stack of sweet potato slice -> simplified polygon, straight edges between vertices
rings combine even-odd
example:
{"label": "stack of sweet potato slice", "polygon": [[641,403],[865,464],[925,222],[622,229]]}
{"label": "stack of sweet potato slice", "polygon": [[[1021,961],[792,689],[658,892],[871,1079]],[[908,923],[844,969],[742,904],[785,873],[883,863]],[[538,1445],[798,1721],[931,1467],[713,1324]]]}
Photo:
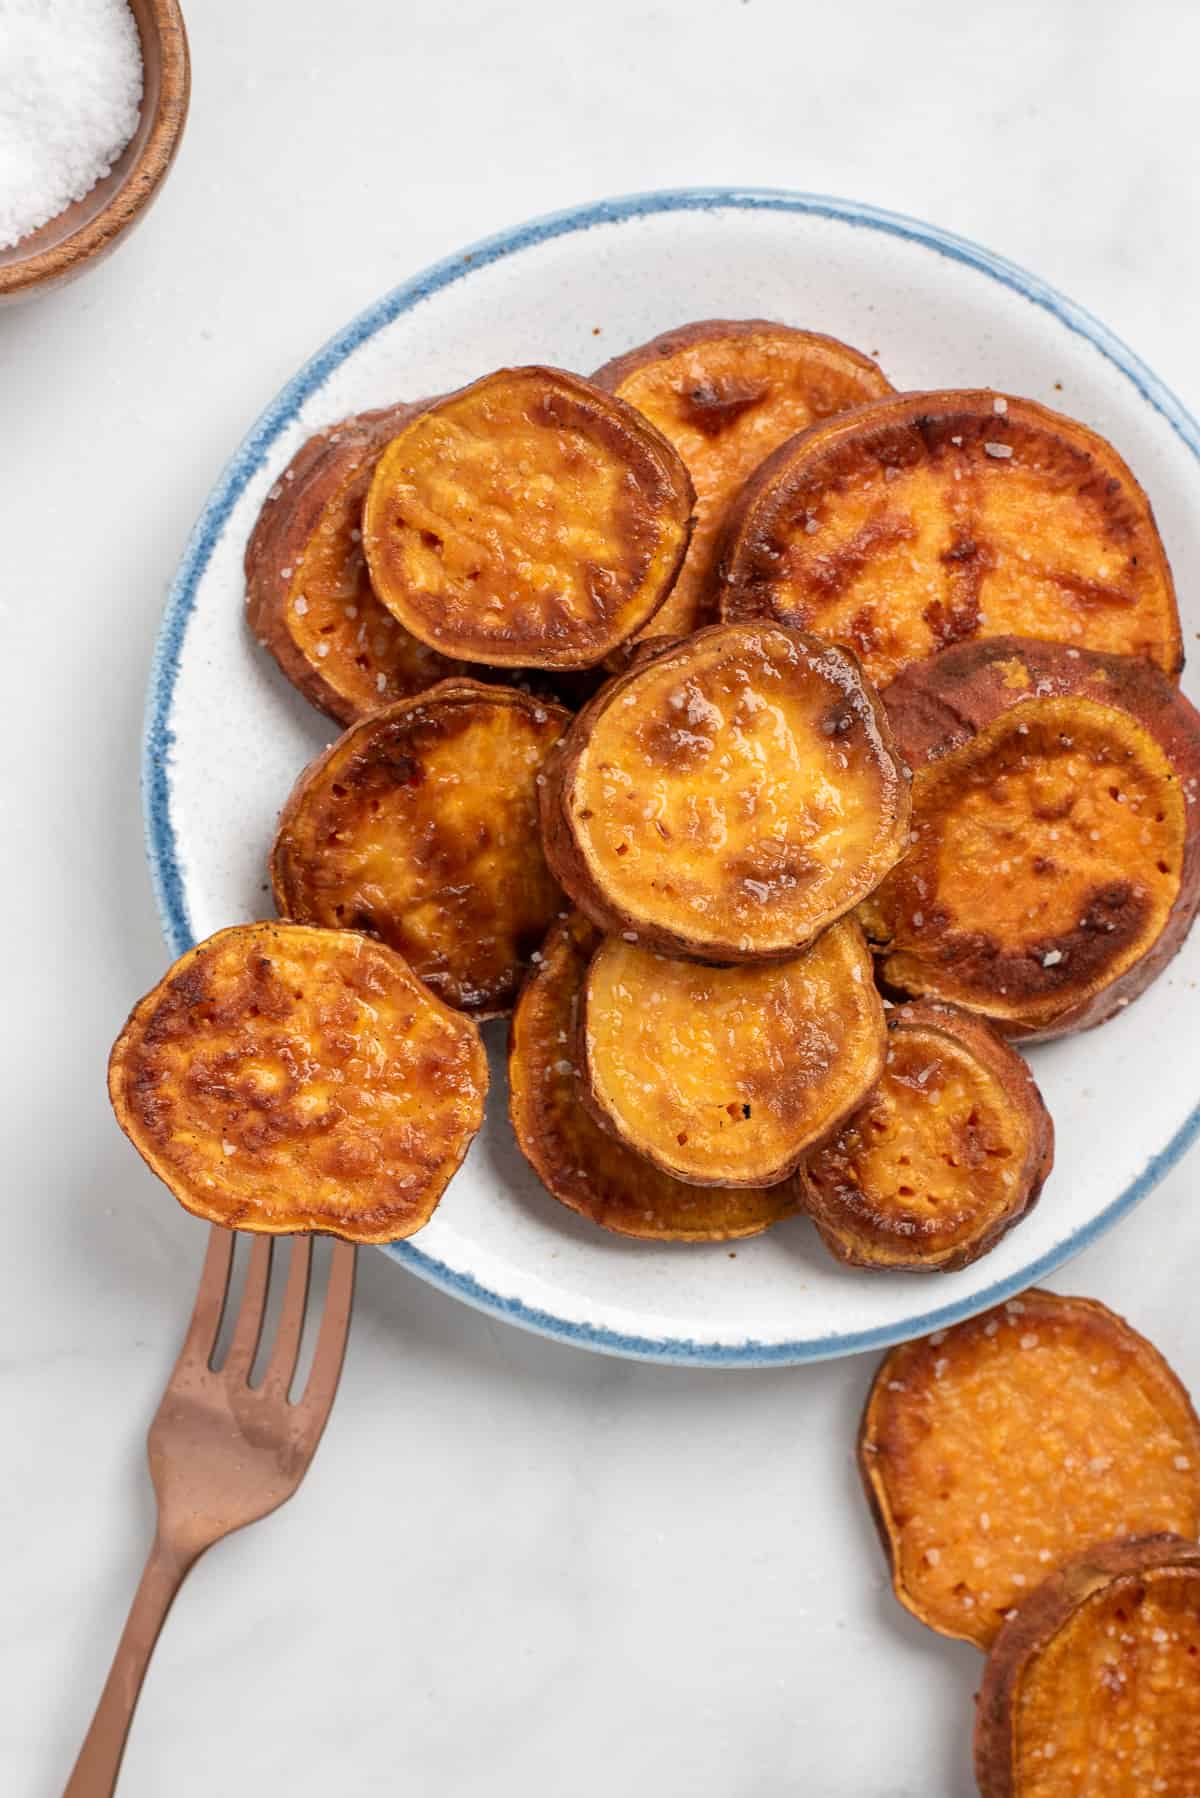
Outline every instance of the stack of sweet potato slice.
{"label": "stack of sweet potato slice", "polygon": [[[358,933],[399,959],[425,992],[470,1026],[510,1011],[510,1117],[521,1148],[553,1196],[613,1230],[690,1241],[740,1236],[802,1210],[836,1257],[864,1269],[954,1270],[990,1249],[1035,1203],[1053,1160],[1053,1128],[1030,1072],[1009,1042],[1096,1025],[1137,996],[1180,945],[1200,898],[1200,720],[1176,688],[1182,646],[1169,568],[1146,497],[1117,453],[1093,432],[1034,403],[981,390],[895,394],[874,360],[832,338],[766,320],[684,325],[607,363],[589,379],[545,366],[501,369],[432,401],[405,401],[334,424],[303,446],[267,498],[246,553],[248,622],[290,681],[348,729],[300,778],[283,811],[270,869],[281,918],[312,933]],[[117,1094],[123,1123],[151,1159],[162,1107],[145,1080]],[[397,1235],[427,1218],[432,1205],[399,1206]],[[192,1008],[199,1055],[208,1015]],[[257,1018],[239,1020],[251,1056]]]}
{"label": "stack of sweet potato slice", "polygon": [[1191,1798],[1200,1778],[1200,1425],[1183,1385],[1152,1345],[1099,1303],[1035,1290],[969,1322],[895,1349],[882,1361],[868,1398],[858,1441],[862,1476],[901,1602],[931,1629],[973,1642],[989,1655],[976,1707],[975,1770],[982,1798]]}

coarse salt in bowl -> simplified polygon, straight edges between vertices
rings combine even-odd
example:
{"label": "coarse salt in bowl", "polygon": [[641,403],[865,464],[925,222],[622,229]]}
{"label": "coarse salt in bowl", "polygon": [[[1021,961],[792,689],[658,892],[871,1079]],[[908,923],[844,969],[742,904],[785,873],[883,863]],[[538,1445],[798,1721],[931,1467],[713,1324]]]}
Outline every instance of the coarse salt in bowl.
{"label": "coarse salt in bowl", "polygon": [[[187,40],[178,0],[0,0],[0,36],[16,49],[0,69],[0,162],[14,173],[0,178],[0,301],[21,298],[69,280],[114,247],[146,210],[171,166],[186,119],[190,80]],[[47,21],[58,28],[58,39],[46,33]]]}

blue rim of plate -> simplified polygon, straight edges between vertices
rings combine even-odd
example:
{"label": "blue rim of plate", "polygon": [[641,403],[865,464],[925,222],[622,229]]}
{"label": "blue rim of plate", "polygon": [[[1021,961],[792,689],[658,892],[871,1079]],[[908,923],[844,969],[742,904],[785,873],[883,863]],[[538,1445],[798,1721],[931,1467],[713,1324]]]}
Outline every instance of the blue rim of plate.
{"label": "blue rim of plate", "polygon": [[[558,237],[661,212],[738,209],[817,216],[897,237],[978,270],[1049,312],[1115,364],[1200,461],[1200,424],[1143,361],[1095,317],[1032,274],[971,241],[906,216],[852,201],[785,190],[748,188],[696,188],[656,191],[613,198],[548,215],[483,239],[402,283],[358,315],[307,361],[258,418],[220,475],[195,526],[169,592],[151,666],[143,728],[142,789],[146,851],[164,935],[173,954],[180,955],[194,943],[171,816],[171,712],[182,644],[200,580],[234,506],[281,431],[347,357],[396,317],[481,267]],[[1103,1211],[1032,1264],[983,1290],[899,1323],[857,1332],[774,1344],[750,1339],[735,1344],[625,1333],[566,1319],[491,1290],[410,1243],[387,1244],[386,1253],[436,1287],[492,1316],[581,1348],[665,1364],[717,1367],[763,1367],[800,1364],[889,1346],[971,1316],[1036,1282],[1096,1240],[1155,1187],[1200,1133],[1199,1103],[1169,1141]]]}

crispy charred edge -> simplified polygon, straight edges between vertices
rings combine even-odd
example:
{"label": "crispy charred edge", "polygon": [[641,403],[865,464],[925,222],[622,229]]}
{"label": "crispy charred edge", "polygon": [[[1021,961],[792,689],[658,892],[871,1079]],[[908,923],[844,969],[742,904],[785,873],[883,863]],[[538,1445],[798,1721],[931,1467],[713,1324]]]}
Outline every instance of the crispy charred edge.
{"label": "crispy charred edge", "polygon": [[434,402],[424,401],[398,404],[352,416],[306,440],[278,479],[262,508],[248,540],[244,558],[246,616],[249,629],[274,658],[284,675],[314,706],[341,724],[351,724],[360,717],[359,709],[329,683],[292,637],[288,621],[289,579],[280,572],[302,554],[332,494],[350,464],[379,453],[392,435]]}
{"label": "crispy charred edge", "polygon": [[581,912],[605,934],[621,934],[633,928],[641,945],[687,959],[720,964],[790,959],[815,940],[822,930],[855,907],[897,861],[910,807],[910,783],[889,715],[852,650],[765,620],[760,628],[778,632],[800,646],[806,655],[842,663],[877,733],[882,756],[892,770],[897,852],[839,912],[817,924],[803,941],[778,948],[746,951],[732,940],[702,943],[613,906],[592,873],[569,824],[566,799],[595,724],[645,670],[675,655],[682,661],[701,650],[709,640],[734,628],[755,629],[754,625],[713,624],[683,639],[651,639],[639,644],[626,669],[611,678],[574,718],[548,756],[538,797],[544,849],[551,872]]}
{"label": "crispy charred edge", "polygon": [[[911,1260],[890,1260],[856,1252],[838,1233],[837,1222],[802,1166],[800,1175],[804,1196],[804,1208],[826,1247],[840,1261],[849,1266],[900,1272],[952,1272],[961,1270],[991,1251],[1035,1207],[1054,1162],[1054,1127],[1040,1091],[1027,1064],[986,1020],[942,1000],[919,999],[891,1008],[886,1017],[888,1033],[912,1030],[947,1036],[965,1050],[995,1078],[1010,1106],[1024,1117],[1029,1127],[1029,1146],[1015,1199],[984,1230],[943,1257],[921,1261],[916,1253]],[[870,1094],[847,1122],[871,1104]]]}
{"label": "crispy charred edge", "polygon": [[[535,364],[500,368],[457,390],[417,407],[390,436],[395,437],[419,415],[450,405],[496,381],[535,378],[565,390],[587,415],[599,442],[622,461],[636,464],[639,486],[644,492],[648,477],[657,494],[657,516],[674,509],[681,525],[680,544],[655,596],[619,634],[588,656],[536,656],[536,645],[528,642],[508,653],[490,642],[484,657],[463,644],[444,645],[433,639],[422,619],[398,612],[371,570],[373,583],[380,601],[416,637],[442,654],[448,649],[463,660],[480,660],[497,667],[526,667],[571,673],[595,667],[624,642],[646,626],[672,589],[689,547],[694,521],[695,490],[685,465],[669,439],[631,404],[580,376],[552,366]],[[369,568],[372,562],[368,533],[363,534]]]}
{"label": "crispy charred edge", "polygon": [[[274,902],[282,919],[320,929],[328,928],[298,914],[297,875],[293,856],[292,831],[310,793],[320,786],[329,768],[352,744],[360,744],[408,714],[464,704],[483,704],[557,717],[565,728],[572,716],[564,706],[532,696],[520,689],[489,684],[467,677],[451,677],[416,695],[400,700],[353,724],[301,771],[281,811],[269,859],[269,874]],[[439,999],[453,1014],[481,1021],[510,1014],[516,995],[510,1003],[465,1011]],[[374,932],[364,929],[361,933],[373,942],[381,942]]]}
{"label": "crispy charred edge", "polygon": [[[902,754],[914,772],[965,745],[1009,709],[1031,698],[1082,697],[1126,713],[1159,744],[1179,781],[1185,807],[1186,830],[1179,893],[1163,931],[1138,961],[1117,979],[1042,1025],[1028,1026],[1005,1019],[1003,1034],[1028,1041],[1046,1040],[1103,1023],[1147,989],[1182,946],[1200,902],[1200,713],[1156,665],[1140,658],[1108,654],[1007,635],[952,646],[928,661],[909,667],[884,690],[883,700]],[[1004,665],[1020,661],[1029,673],[1029,684],[1016,689],[1005,682]]]}
{"label": "crispy charred edge", "polygon": [[1005,414],[996,415],[992,390],[946,390],[904,394],[869,402],[818,422],[778,447],[751,476],[731,506],[714,565],[714,601],[723,617],[744,617],[771,611],[769,600],[757,592],[767,580],[773,535],[803,484],[822,487],[822,466],[854,439],[879,452],[880,461],[894,460],[883,453],[898,430],[912,432],[912,452],[897,465],[913,462],[954,435],[994,433],[1015,425],[1051,435],[1092,466],[1087,483],[1104,505],[1118,493],[1144,520],[1169,605],[1171,632],[1166,674],[1177,679],[1183,665],[1183,643],[1173,578],[1149,498],[1126,463],[1108,441],[1079,422],[1029,399],[1007,398]]}
{"label": "crispy charred edge", "polygon": [[[722,343],[765,336],[795,341],[836,354],[854,367],[877,378],[882,392],[892,392],[891,384],[875,360],[835,337],[776,321],[758,319],[706,319],[675,327],[603,363],[590,378],[595,384],[617,395],[624,382],[647,366],[710,342]],[[700,618],[704,624],[718,621],[716,572],[720,549],[719,537],[707,572],[708,591]],[[628,644],[611,653],[607,663],[617,672],[630,648]]]}
{"label": "crispy charred edge", "polygon": [[981,1798],[1018,1798],[1016,1714],[1023,1679],[1054,1638],[1089,1599],[1116,1583],[1135,1583],[1145,1573],[1176,1568],[1195,1573],[1200,1581],[1200,1545],[1166,1532],[1097,1544],[1085,1549],[1036,1587],[1002,1626],[989,1652],[977,1700],[974,1739],[975,1771]]}
{"label": "crispy charred edge", "polygon": [[[619,1117],[609,1111],[597,1095],[588,1021],[591,998],[591,970],[604,945],[602,940],[592,949],[581,985],[576,1022],[575,1055],[584,1076],[580,1083],[580,1098],[594,1120],[605,1132],[682,1184],[699,1187],[736,1189],[771,1188],[790,1179],[808,1156],[830,1141],[864,1103],[863,1093],[875,1087],[882,1073],[886,1054],[886,1033],[881,1004],[875,1050],[857,1096],[845,1102],[815,1140],[807,1141],[774,1170],[741,1177],[712,1177],[684,1176],[658,1153],[653,1143],[636,1137]],[[860,927],[851,919],[842,918],[835,927],[842,929],[848,942],[852,937],[861,956],[864,992],[871,992],[869,953]]]}
{"label": "crispy charred edge", "polygon": [[588,962],[598,943],[600,934],[576,911],[553,925],[543,945],[542,961],[524,985],[511,1019],[508,1042],[509,1116],[519,1148],[551,1196],[587,1220],[611,1232],[631,1239],[687,1243],[742,1240],[760,1234],[799,1209],[799,1195],[794,1182],[770,1190],[780,1205],[760,1221],[738,1227],[691,1229],[635,1227],[616,1221],[610,1209],[596,1202],[586,1177],[575,1181],[564,1177],[563,1167],[547,1151],[547,1142],[554,1137],[554,1119],[542,1102],[541,1089],[525,1081],[521,1038],[529,1016],[541,1003],[546,983],[571,977],[571,961],[578,965],[577,993]]}
{"label": "crispy charred edge", "polygon": [[[382,1223],[376,1231],[350,1220],[340,1229],[323,1214],[320,1222],[308,1222],[296,1216],[277,1222],[230,1222],[228,1213],[216,1205],[206,1209],[178,1184],[170,1171],[144,1139],[124,1088],[130,1052],[167,989],[199,959],[228,938],[263,933],[268,938],[289,930],[317,935],[318,927],[296,925],[283,920],[264,920],[249,924],[230,926],[202,940],[174,962],[149,992],[132,1008],[110,1051],[107,1072],[108,1097],[117,1123],[141,1158],[185,1210],[209,1223],[266,1235],[320,1234],[359,1244],[376,1245],[404,1239],[425,1226],[463,1161],[482,1122],[484,1105],[489,1085],[489,1066],[482,1038],[475,1031],[474,1056],[479,1122],[463,1132],[464,1140],[422,1215],[407,1228],[399,1231]],[[395,962],[398,975],[418,990],[422,998],[462,1030],[473,1030],[473,1021],[450,1007],[421,982],[397,952],[357,932],[320,930],[319,934],[328,939],[331,952],[336,945],[369,943],[372,950]]]}
{"label": "crispy charred edge", "polygon": [[[899,1552],[899,1529],[895,1524],[879,1462],[876,1405],[910,1354],[927,1346],[929,1338],[916,1338],[890,1349],[877,1369],[866,1398],[857,1435],[857,1461],[865,1496],[889,1569],[893,1590],[898,1601],[924,1626],[942,1635],[980,1645],[976,1636],[967,1630],[955,1630],[930,1622],[917,1599],[905,1586]],[[1133,1346],[1153,1370],[1163,1390],[1171,1394],[1200,1434],[1200,1422],[1186,1388],[1157,1348],[1120,1315],[1096,1299],[1052,1293],[1045,1289],[1029,1288],[1021,1296],[1027,1311],[1044,1307],[1096,1320]],[[980,1313],[953,1328],[959,1331],[974,1328],[990,1315],[1001,1315],[1004,1306]]]}
{"label": "crispy charred edge", "polygon": [[829,335],[762,318],[734,319],[715,318],[696,321],[672,328],[602,364],[590,377],[594,384],[615,393],[625,380],[645,367],[706,343],[767,336],[798,341],[837,354],[854,366],[877,377],[885,390],[891,391],[891,386],[876,360],[846,343]]}

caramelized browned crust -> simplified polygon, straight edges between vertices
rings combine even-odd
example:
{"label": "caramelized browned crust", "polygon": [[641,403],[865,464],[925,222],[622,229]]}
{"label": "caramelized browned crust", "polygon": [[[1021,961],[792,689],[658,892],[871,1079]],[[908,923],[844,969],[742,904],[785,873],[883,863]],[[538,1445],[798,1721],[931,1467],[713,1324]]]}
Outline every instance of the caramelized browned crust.
{"label": "caramelized browned crust", "polygon": [[108,1090],[117,1120],[140,1154],[186,1209],[218,1225],[270,1234],[322,1231],[356,1242],[381,1243],[409,1236],[427,1222],[481,1123],[489,1076],[478,1029],[430,993],[395,952],[356,933],[261,922],[224,930],[188,951],[134,1009],[111,1053]]}
{"label": "caramelized browned crust", "polygon": [[807,1158],[802,1175],[806,1209],[831,1252],[852,1266],[951,1272],[985,1255],[1034,1205],[1053,1163],[1053,1126],[1033,1077],[1023,1060],[982,1018],[931,1000],[895,1007],[887,1014],[888,1044],[885,1071],[871,1096],[834,1139]]}
{"label": "caramelized browned crust", "polygon": [[376,594],[405,628],[435,650],[492,665],[574,669],[592,666],[648,622],[670,589],[687,547],[694,495],[685,467],[668,441],[633,408],[578,377],[553,368],[500,369],[427,409],[393,436],[372,477],[363,516],[364,544]]}
{"label": "caramelized browned crust", "polygon": [[1182,667],[1182,642],[1171,574],[1147,497],[1113,447],[1086,427],[1033,402],[980,390],[903,394],[812,428],[778,450],[748,482],[730,517],[718,581],[722,617],[768,617],[854,646],[878,685],[953,643],[1010,633],[1151,659],[1172,676]]}
{"label": "caramelized browned crust", "polygon": [[947,998],[989,1016],[1009,1036],[1048,1037],[1098,1024],[1142,992],[1180,948],[1200,899],[1200,718],[1187,699],[1149,662],[1007,637],[957,647],[900,677],[883,696],[901,750],[914,770],[911,850],[861,911],[868,933],[881,948],[884,981],[898,990]]}
{"label": "caramelized browned crust", "polygon": [[545,942],[540,962],[522,990],[511,1024],[509,1059],[510,1116],[520,1148],[553,1197],[605,1229],[633,1237],[686,1242],[729,1240],[757,1234],[798,1208],[794,1181],[763,1189],[702,1188],[674,1180],[599,1127],[581,1101],[583,1078],[577,1057],[577,1002],[590,957],[601,939],[577,913],[556,924]]}
{"label": "caramelized browned crust", "polygon": [[881,707],[850,654],[799,633],[768,625],[716,625],[656,654],[647,644],[630,668],[608,684],[578,715],[548,763],[541,793],[543,834],[549,865],[581,910],[601,928],[664,951],[717,962],[789,958],[865,896],[900,856],[907,840],[908,783]]}
{"label": "caramelized browned crust", "polygon": [[1031,1290],[991,1312],[891,1351],[876,1372],[859,1434],[860,1468],[900,1601],[931,1629],[988,1647],[1006,1617],[1038,1583],[1086,1543],[1165,1530],[1194,1538],[1200,1528],[1200,1422],[1181,1383],[1151,1344],[1098,1302]]}
{"label": "caramelized browned crust", "polygon": [[872,981],[869,952],[857,923],[843,918],[800,955],[787,961],[724,967],[666,958],[613,937],[602,941],[589,968],[579,1009],[577,1059],[584,1072],[582,1097],[600,1124],[665,1172],[694,1186],[770,1186],[791,1175],[806,1152],[842,1124],[878,1080],[883,1067],[886,1036],[882,1003]]}
{"label": "caramelized browned crust", "polygon": [[817,421],[893,391],[873,359],[830,337],[764,319],[698,321],[669,331],[601,366],[593,381],[635,406],[676,446],[696,489],[696,519],[689,550],[673,590],[641,635],[677,638],[715,620],[714,556],[729,504],[747,477],[779,444]]}
{"label": "caramelized browned crust", "polygon": [[568,712],[512,689],[459,680],[444,682],[351,728],[304,771],[283,810],[271,860],[273,889],[280,914],[301,923],[367,931],[401,953],[417,975],[447,1003],[478,1018],[510,1010],[522,979],[562,900],[539,848],[536,781],[546,755],[568,721]]}
{"label": "caramelized browned crust", "polygon": [[1087,1547],[1034,1591],[999,1633],[988,1659],[977,1703],[975,1738],[976,1778],[983,1798],[1194,1798],[1200,1778],[1200,1545],[1162,1534]]}
{"label": "caramelized browned crust", "polygon": [[361,511],[373,469],[390,435],[424,408],[413,403],[355,416],[307,440],[268,495],[250,538],[245,555],[247,622],[256,639],[271,653],[288,679],[318,708],[345,725],[463,670],[465,665],[441,655],[406,632],[374,596],[361,543]]}

